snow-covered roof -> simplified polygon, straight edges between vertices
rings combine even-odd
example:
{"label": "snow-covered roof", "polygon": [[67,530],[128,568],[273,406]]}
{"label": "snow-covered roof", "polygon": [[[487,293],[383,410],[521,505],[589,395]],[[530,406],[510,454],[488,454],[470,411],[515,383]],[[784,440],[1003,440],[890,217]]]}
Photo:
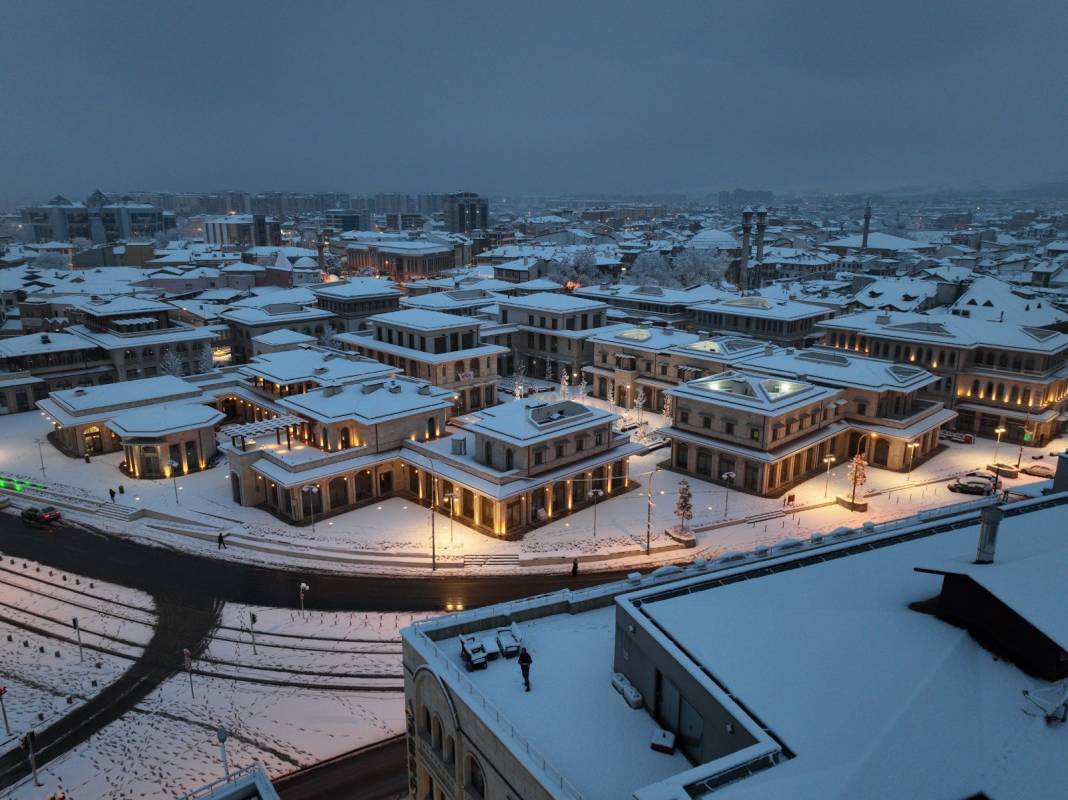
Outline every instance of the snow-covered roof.
{"label": "snow-covered roof", "polygon": [[7,357],[17,357],[48,353],[89,349],[95,347],[94,343],[88,341],[82,337],[69,333],[61,333],[28,334],[0,339],[0,356]]}
{"label": "snow-covered roof", "polygon": [[492,304],[504,299],[504,295],[477,289],[458,289],[447,291],[433,292],[421,295],[404,297],[401,301],[401,305],[412,308],[431,310],[448,311],[454,309],[472,309]]}
{"label": "snow-covered roof", "polygon": [[[870,232],[867,246],[868,250],[890,250],[894,251],[913,250],[930,247],[928,243],[917,241],[880,232]],[[862,234],[855,234],[825,242],[821,246],[833,248],[858,249],[862,248],[863,238]]]}
{"label": "snow-covered roof", "polygon": [[968,349],[986,346],[1044,353],[1055,353],[1068,349],[1068,335],[1048,329],[1009,323],[994,323],[987,320],[967,318],[950,314],[904,313],[871,311],[841,316],[819,322],[819,327],[829,330],[852,331],[867,335],[886,337],[934,346],[943,344]]}
{"label": "snow-covered roof", "polygon": [[1007,321],[1032,326],[1051,326],[1064,322],[1068,316],[1042,296],[1013,286],[992,276],[979,276],[950,307],[952,313],[995,322]]}
{"label": "snow-covered roof", "polygon": [[589,337],[589,341],[602,344],[645,351],[656,352],[693,343],[701,338],[698,334],[681,331],[669,327],[643,326],[619,329]]}
{"label": "snow-covered roof", "polygon": [[310,344],[316,341],[315,337],[285,328],[280,328],[251,338],[253,342],[268,345],[305,344]]}
{"label": "snow-covered roof", "polygon": [[356,420],[366,425],[453,408],[453,391],[435,387],[425,381],[399,376],[390,378],[375,379],[339,386],[326,387],[280,400],[281,405],[299,414],[327,423],[345,420]]}
{"label": "snow-covered roof", "polygon": [[388,279],[380,278],[354,278],[330,283],[315,287],[311,290],[318,296],[337,299],[358,299],[387,296],[401,296],[402,292]]}
{"label": "snow-covered roof", "polygon": [[316,347],[305,346],[278,352],[260,354],[238,369],[243,375],[260,378],[271,384],[290,385],[309,381],[321,385],[332,383],[347,383],[358,380],[386,375],[396,370],[379,362],[352,354],[342,354]]}
{"label": "snow-covered roof", "polygon": [[153,313],[170,311],[171,307],[167,304],[148,299],[125,295],[109,298],[98,297],[83,299],[71,304],[72,307],[97,316],[134,313]]}
{"label": "snow-covered roof", "polygon": [[857,355],[841,349],[820,347],[803,349],[768,347],[764,352],[743,356],[737,363],[745,369],[840,387],[850,386],[878,392],[888,390],[912,392],[938,381],[939,377],[919,367]]}
{"label": "snow-covered roof", "polygon": [[170,434],[198,428],[211,427],[225,418],[225,414],[208,405],[193,402],[169,403],[132,409],[117,414],[107,421],[107,427],[123,438],[159,438]]}
{"label": "snow-covered roof", "polygon": [[465,424],[465,430],[483,434],[492,438],[513,443],[519,446],[529,446],[538,442],[574,433],[594,426],[608,424],[618,416],[602,409],[568,400],[547,403],[531,399],[500,404],[477,412],[474,421]]}
{"label": "snow-covered roof", "polygon": [[768,414],[779,414],[796,407],[805,405],[835,396],[839,390],[818,386],[800,379],[786,379],[736,370],[724,372],[685,383],[666,392],[682,400],[691,400],[753,410]]}
{"label": "snow-covered roof", "polygon": [[396,311],[373,315],[369,319],[372,323],[428,331],[477,326],[478,322],[473,317],[422,309],[403,309]]}
{"label": "snow-covered roof", "polygon": [[711,228],[698,231],[687,243],[687,247],[694,249],[713,250],[735,249],[740,246],[732,234],[722,230]]}
{"label": "snow-covered roof", "polygon": [[701,303],[693,306],[695,310],[710,313],[720,313],[736,316],[793,321],[813,317],[822,317],[829,316],[833,313],[825,307],[805,302],[789,300],[775,300],[757,295],[749,295],[725,300]]}
{"label": "snow-covered roof", "polygon": [[540,292],[524,296],[504,298],[498,302],[503,307],[535,311],[545,311],[555,313],[567,313],[599,310],[605,308],[605,304],[598,301],[589,300],[565,294],[543,292]]}
{"label": "snow-covered roof", "polygon": [[220,317],[227,321],[252,326],[276,323],[285,323],[306,322],[329,319],[335,316],[332,312],[310,306],[305,306],[293,303],[281,302],[283,303],[268,303],[258,307],[238,305],[232,306],[221,313]]}
{"label": "snow-covered roof", "polygon": [[867,308],[889,309],[899,311],[911,311],[916,310],[935,297],[938,290],[936,283],[918,278],[886,278],[874,281],[857,291],[854,297],[856,303]]}
{"label": "snow-covered roof", "polygon": [[94,420],[102,416],[110,416],[125,408],[155,404],[167,401],[202,399],[200,388],[178,377],[166,375],[116,383],[54,391],[47,397],[37,402],[38,407],[64,425],[74,424],[80,420]]}
{"label": "snow-covered roof", "polygon": [[114,350],[130,348],[213,340],[217,334],[216,328],[209,326],[193,326],[180,323],[174,323],[169,327],[121,334],[92,330],[84,325],[71,325],[67,330],[91,343],[108,350]]}

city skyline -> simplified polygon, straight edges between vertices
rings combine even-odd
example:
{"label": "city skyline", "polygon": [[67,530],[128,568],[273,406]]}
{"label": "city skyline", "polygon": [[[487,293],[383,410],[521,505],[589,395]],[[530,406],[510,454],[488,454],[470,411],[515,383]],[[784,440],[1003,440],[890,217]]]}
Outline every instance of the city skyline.
{"label": "city skyline", "polygon": [[89,15],[75,8],[58,18],[32,6],[9,8],[0,57],[8,82],[8,107],[20,120],[0,133],[5,178],[0,203],[10,205],[119,187],[185,191],[221,186],[302,191],[331,188],[358,193],[474,189],[487,194],[708,192],[738,186],[787,191],[890,191],[900,187],[1010,187],[1064,178],[1067,166],[1059,141],[1068,113],[1055,99],[1063,74],[1055,9],[1004,12],[956,4],[900,4],[873,12],[844,4],[770,10],[686,3],[655,12],[630,4],[578,9],[543,7],[536,17],[514,6],[467,5],[460,16],[426,4],[407,13],[324,4],[295,25],[281,6],[197,5],[143,14],[127,3],[111,3]]}

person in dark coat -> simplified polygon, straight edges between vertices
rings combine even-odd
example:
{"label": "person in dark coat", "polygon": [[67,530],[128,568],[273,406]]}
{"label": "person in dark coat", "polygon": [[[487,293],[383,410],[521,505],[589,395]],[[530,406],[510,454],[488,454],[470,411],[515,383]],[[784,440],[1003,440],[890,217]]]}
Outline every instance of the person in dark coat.
{"label": "person in dark coat", "polygon": [[577,577],[579,571],[577,558],[573,560],[571,571],[571,577]]}
{"label": "person in dark coat", "polygon": [[115,502],[116,493],[114,489],[109,489],[110,497],[111,502]]}
{"label": "person in dark coat", "polygon": [[518,658],[518,662],[520,667],[525,687],[525,691],[529,692],[531,689],[529,675],[530,669],[532,662],[532,657],[524,646],[520,651]]}
{"label": "person in dark coat", "polygon": [[220,532],[218,535],[218,549],[228,549],[225,542],[225,538],[224,534]]}

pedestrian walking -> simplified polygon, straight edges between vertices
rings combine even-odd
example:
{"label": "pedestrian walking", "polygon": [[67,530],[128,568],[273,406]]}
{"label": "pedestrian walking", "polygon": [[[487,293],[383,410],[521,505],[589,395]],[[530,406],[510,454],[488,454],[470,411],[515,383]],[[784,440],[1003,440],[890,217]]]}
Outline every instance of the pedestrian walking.
{"label": "pedestrian walking", "polygon": [[115,502],[116,495],[116,491],[113,489],[109,489],[110,498],[111,502]]}
{"label": "pedestrian walking", "polygon": [[531,689],[529,675],[532,662],[532,657],[524,646],[520,651],[518,658],[518,662],[521,670],[526,692],[530,692]]}
{"label": "pedestrian walking", "polygon": [[571,568],[571,576],[576,577],[579,571],[577,557],[573,561]]}
{"label": "pedestrian walking", "polygon": [[226,538],[224,534],[220,532],[218,535],[218,549],[228,549],[224,539]]}

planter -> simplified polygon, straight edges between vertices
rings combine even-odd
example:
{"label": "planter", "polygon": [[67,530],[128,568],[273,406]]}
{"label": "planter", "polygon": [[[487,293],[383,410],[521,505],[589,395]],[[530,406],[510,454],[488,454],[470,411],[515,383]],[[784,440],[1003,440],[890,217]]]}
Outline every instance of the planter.
{"label": "planter", "polygon": [[867,512],[868,508],[868,501],[861,499],[857,499],[856,501],[852,501],[849,497],[837,496],[836,499],[837,504],[853,511]]}
{"label": "planter", "polygon": [[694,534],[689,530],[682,531],[677,528],[672,528],[665,531],[665,534],[670,538],[688,548],[696,546],[696,540]]}

